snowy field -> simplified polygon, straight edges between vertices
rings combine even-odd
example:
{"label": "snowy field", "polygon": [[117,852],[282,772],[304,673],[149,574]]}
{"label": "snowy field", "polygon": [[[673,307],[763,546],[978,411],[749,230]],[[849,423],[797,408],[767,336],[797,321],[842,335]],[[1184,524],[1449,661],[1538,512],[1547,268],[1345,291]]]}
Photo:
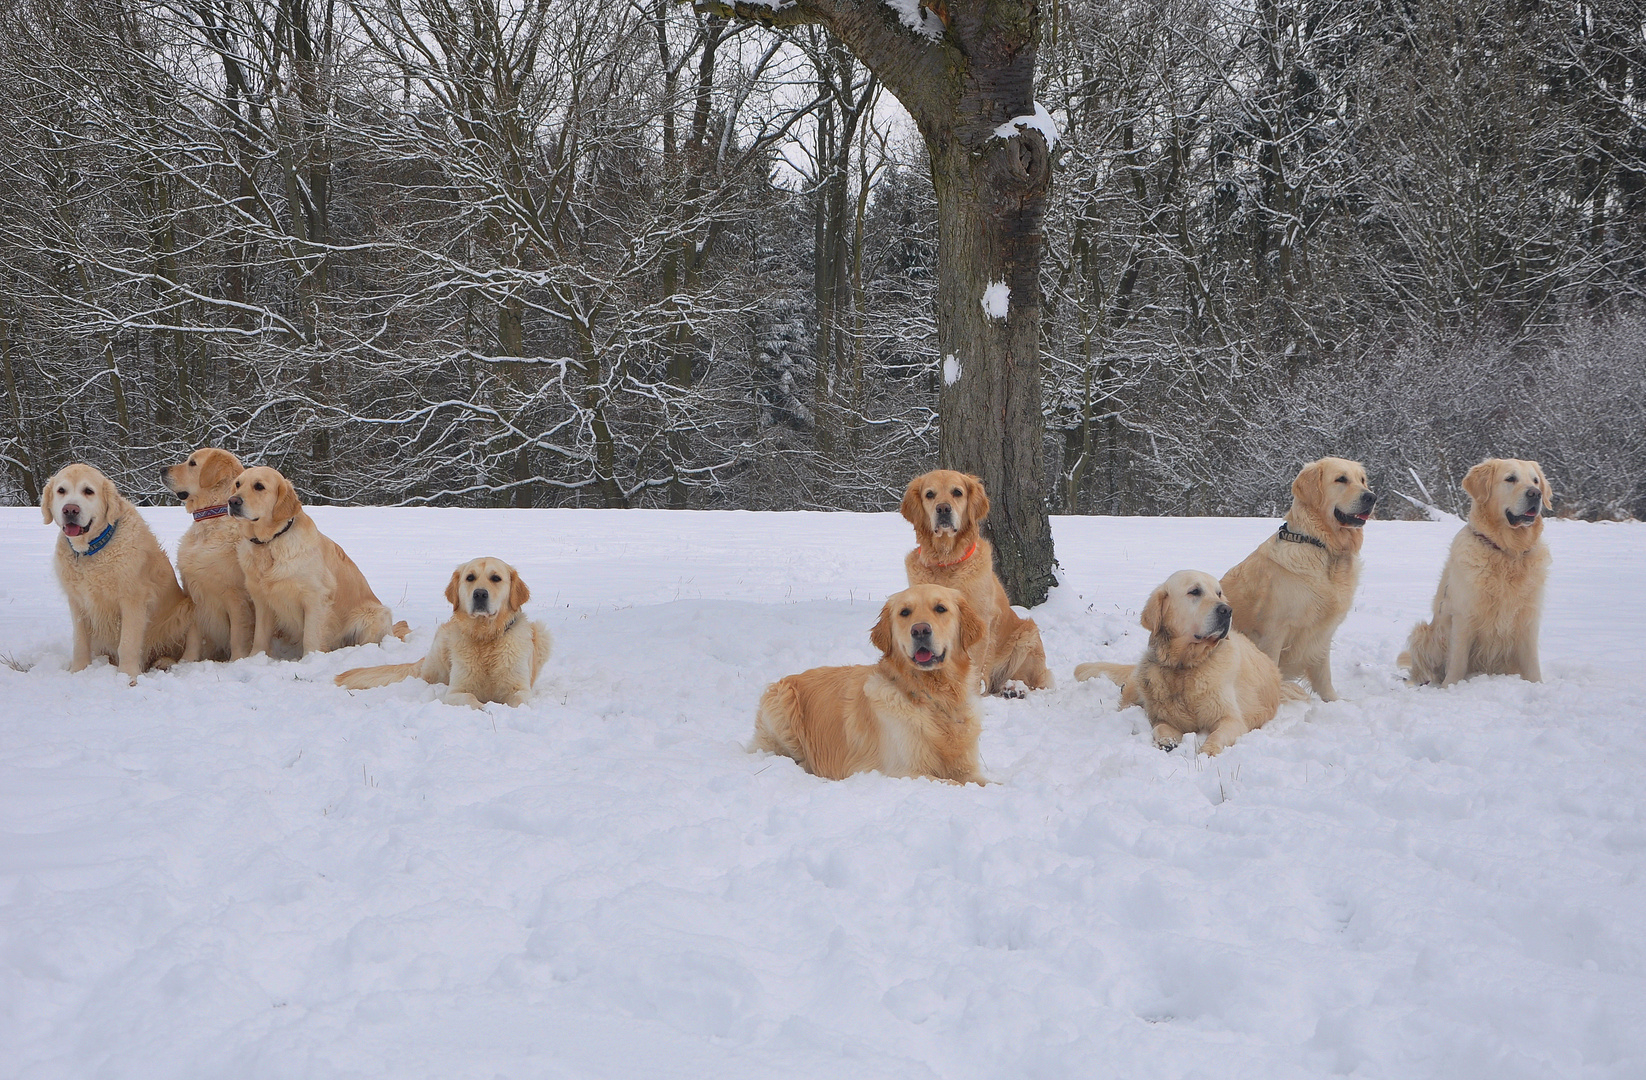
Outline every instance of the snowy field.
{"label": "snowy field", "polygon": [[[867,634],[882,598],[899,587],[911,530],[896,515],[319,509],[313,514],[415,632],[410,640],[286,662],[189,665],[131,687],[108,665],[69,676],[70,624],[49,564],[54,535],[34,509],[0,509],[0,652],[30,671],[0,670],[0,1076],[11,1078],[878,1078],[1532,1078],[1646,1077],[1646,526],[1551,522],[1546,533],[1555,559],[1542,638],[1546,684],[1482,677],[1448,690],[1404,688],[1392,663],[1412,621],[1425,613],[1455,523],[1372,523],[1358,603],[1337,637],[1338,704],[1295,704],[1216,760],[1153,749],[1138,709],[1118,714],[1112,685],[1072,682],[1077,661],[1137,657],[1137,607],[1168,572],[1191,566],[1220,574],[1274,530],[1272,520],[1054,518],[1064,583],[1036,613],[1059,687],[1026,700],[985,702],[985,789],[867,775],[826,783],[785,760],[744,753],[759,692],[772,678],[813,665],[871,661]],[[519,567],[557,641],[535,704],[480,712],[441,705],[421,682],[350,695],[330,683],[345,667],[417,658],[446,609],[440,593],[456,563],[486,553]],[[170,550],[188,520],[180,508],[145,511]]]}

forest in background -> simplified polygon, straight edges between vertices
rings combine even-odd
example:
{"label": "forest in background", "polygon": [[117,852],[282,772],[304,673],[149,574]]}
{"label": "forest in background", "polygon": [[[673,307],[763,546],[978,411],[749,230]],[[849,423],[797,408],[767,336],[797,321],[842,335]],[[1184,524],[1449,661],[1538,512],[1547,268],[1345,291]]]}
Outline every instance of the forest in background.
{"label": "forest in background", "polygon": [[[208,443],[282,469],[314,503],[886,510],[936,455],[935,218],[921,142],[850,53],[817,30],[766,31],[668,0],[524,5],[466,0],[17,0],[0,13],[0,502],[36,502],[43,479],[70,459],[97,463],[138,500],[159,499],[158,467]],[[1331,452],[1366,461],[1390,512],[1412,511],[1396,491],[1457,509],[1467,465],[1489,454],[1539,458],[1564,513],[1646,518],[1646,18],[1638,2],[1392,0],[1071,2],[1043,4],[1038,98],[1059,124],[1042,281],[1047,500],[1052,513],[1175,514],[1275,513],[1300,462]]]}

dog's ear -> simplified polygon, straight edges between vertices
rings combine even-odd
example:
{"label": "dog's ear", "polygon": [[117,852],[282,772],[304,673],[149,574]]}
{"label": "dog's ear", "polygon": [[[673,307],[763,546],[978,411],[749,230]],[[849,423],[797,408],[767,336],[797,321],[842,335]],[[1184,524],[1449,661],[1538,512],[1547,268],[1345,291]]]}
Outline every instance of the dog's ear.
{"label": "dog's ear", "polygon": [[1294,500],[1312,508],[1322,506],[1324,502],[1325,490],[1325,467],[1320,460],[1304,466],[1291,485]]}
{"label": "dog's ear", "polygon": [[985,522],[990,512],[990,501],[980,478],[968,474],[965,479],[969,524],[980,525]]}
{"label": "dog's ear", "polygon": [[205,458],[201,467],[198,488],[202,490],[210,490],[226,484],[243,471],[243,467],[237,457],[228,451],[212,448],[207,448],[197,452]]}
{"label": "dog's ear", "polygon": [[106,507],[105,516],[111,522],[122,519],[127,508],[131,506],[123,497],[114,483],[107,475],[99,472],[97,486],[99,495]]}
{"label": "dog's ear", "polygon": [[1150,596],[1142,612],[1140,620],[1141,625],[1152,634],[1160,631],[1164,620],[1166,606],[1168,597],[1164,587],[1159,587]]}
{"label": "dog's ear", "polygon": [[925,517],[921,505],[921,492],[923,476],[918,476],[910,481],[900,504],[900,514],[919,530],[925,525]]}
{"label": "dog's ear", "polygon": [[302,510],[302,505],[295,491],[294,485],[287,479],[282,476],[276,487],[276,497],[272,512],[272,516],[277,520],[293,518]]}
{"label": "dog's ear", "polygon": [[957,603],[959,619],[960,643],[962,651],[969,654],[974,646],[984,638],[987,628],[983,620],[964,596],[958,596]]}
{"label": "dog's ear", "polygon": [[44,524],[54,524],[51,502],[56,485],[56,476],[50,477],[42,489],[40,505]]}
{"label": "dog's ear", "polygon": [[1476,465],[1468,472],[1462,482],[1462,487],[1474,502],[1478,503],[1485,499],[1489,493],[1496,468],[1496,459],[1489,459]]}
{"label": "dog's ear", "polygon": [[522,578],[510,567],[511,581],[508,602],[508,606],[513,610],[520,610],[530,599],[530,590]]}
{"label": "dog's ear", "polygon": [[888,655],[892,652],[891,605],[889,599],[883,606],[879,619],[872,628],[870,634],[871,643],[884,655]]}
{"label": "dog's ear", "polygon": [[1552,488],[1545,472],[1535,460],[1527,462],[1534,468],[1541,481],[1543,493],[1543,504],[1545,510],[1552,511],[1553,507],[1552,496]]}
{"label": "dog's ear", "polygon": [[444,595],[453,608],[455,612],[459,610],[459,584],[462,571],[462,566],[453,571]]}

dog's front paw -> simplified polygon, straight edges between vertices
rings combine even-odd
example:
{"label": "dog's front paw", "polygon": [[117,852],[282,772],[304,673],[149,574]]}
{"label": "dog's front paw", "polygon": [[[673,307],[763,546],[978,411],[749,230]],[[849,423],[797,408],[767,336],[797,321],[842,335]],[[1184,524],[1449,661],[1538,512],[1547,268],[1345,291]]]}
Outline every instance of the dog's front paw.
{"label": "dog's front paw", "polygon": [[1156,739],[1155,743],[1156,747],[1164,751],[1169,753],[1175,750],[1181,744],[1176,741],[1164,741]]}
{"label": "dog's front paw", "polygon": [[1004,684],[996,696],[1007,699],[1017,699],[1026,698],[1029,693],[1029,687],[1022,680],[1010,680]]}

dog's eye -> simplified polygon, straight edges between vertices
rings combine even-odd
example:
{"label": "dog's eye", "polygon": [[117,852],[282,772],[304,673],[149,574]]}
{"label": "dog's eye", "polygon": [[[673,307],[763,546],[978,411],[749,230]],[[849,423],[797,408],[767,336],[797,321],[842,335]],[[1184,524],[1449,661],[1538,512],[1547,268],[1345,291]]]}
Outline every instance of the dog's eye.
{"label": "dog's eye", "polygon": [[1187,595],[1197,597],[1203,595],[1203,590],[1197,586],[1189,591]]}
{"label": "dog's eye", "polygon": [[1511,475],[1506,478],[1505,483],[1515,483],[1517,480],[1516,476]]}
{"label": "dog's eye", "polygon": [[196,467],[196,461],[192,459],[187,463],[189,467]]}
{"label": "dog's eye", "polygon": [[263,483],[257,481],[254,485],[254,490],[260,491],[265,490]]}
{"label": "dog's eye", "polygon": [[89,497],[94,495],[94,491],[89,487],[87,487],[82,490],[82,494]]}
{"label": "dog's eye", "polygon": [[465,580],[469,582],[473,582],[477,580],[477,575],[471,573],[467,575]]}
{"label": "dog's eye", "polygon": [[958,498],[962,497],[963,493],[960,488],[956,488],[951,490],[951,497]]}
{"label": "dog's eye", "polygon": [[1336,481],[1337,483],[1344,484],[1348,482],[1346,476],[1340,476]]}
{"label": "dog's eye", "polygon": [[241,482],[237,480],[234,484],[234,487],[237,491],[241,486]]}
{"label": "dog's eye", "polygon": [[925,499],[931,499],[935,498],[935,491],[931,490],[925,492]]}
{"label": "dog's eye", "polygon": [[66,494],[66,488],[60,486],[57,490],[57,494],[61,495]]}
{"label": "dog's eye", "polygon": [[934,612],[941,614],[947,612],[947,607],[941,604],[939,604],[934,607]]}
{"label": "dog's eye", "polygon": [[489,580],[493,583],[500,583],[502,579],[501,579],[500,575],[494,573],[490,576]]}
{"label": "dog's eye", "polygon": [[907,608],[903,608],[899,613],[899,617],[907,617],[911,615],[913,609]]}

